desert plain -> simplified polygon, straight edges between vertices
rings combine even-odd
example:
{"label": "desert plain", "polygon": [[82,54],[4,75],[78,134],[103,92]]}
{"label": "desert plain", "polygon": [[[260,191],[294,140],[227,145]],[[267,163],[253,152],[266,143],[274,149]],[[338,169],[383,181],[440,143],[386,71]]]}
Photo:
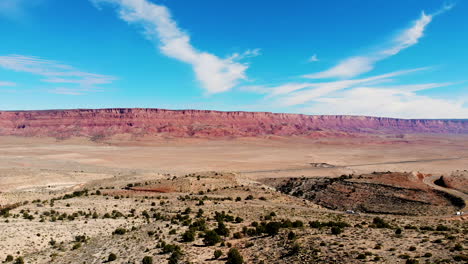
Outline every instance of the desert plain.
{"label": "desert plain", "polygon": [[[124,135],[100,139],[81,137],[66,138],[0,136],[0,205],[3,210],[0,223],[0,260],[29,263],[143,263],[145,257],[156,263],[229,263],[228,252],[235,247],[246,263],[468,263],[467,216],[459,215],[466,205],[468,174],[468,136],[463,134],[387,134],[350,137],[329,137],[309,138],[297,136],[269,136],[213,139],[199,138],[142,137],[137,140]],[[214,242],[207,239],[214,229]]]}

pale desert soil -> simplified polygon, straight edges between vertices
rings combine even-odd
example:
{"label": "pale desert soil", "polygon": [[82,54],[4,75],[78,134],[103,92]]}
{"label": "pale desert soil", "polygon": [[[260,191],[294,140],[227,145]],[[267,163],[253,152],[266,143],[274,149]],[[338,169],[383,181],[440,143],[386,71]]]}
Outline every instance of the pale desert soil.
{"label": "pale desert soil", "polygon": [[[192,210],[190,217],[194,219],[198,209],[203,209],[210,229],[216,226],[213,216],[215,211],[224,211],[244,219],[241,224],[227,223],[232,233],[225,241],[240,249],[248,263],[299,263],[309,262],[315,249],[320,248],[324,263],[329,263],[325,256],[332,256],[340,263],[360,263],[355,256],[366,251],[382,257],[385,263],[405,263],[398,256],[405,253],[415,257],[431,252],[434,259],[450,258],[460,251],[450,251],[457,243],[468,249],[466,235],[467,227],[465,218],[383,216],[394,226],[402,227],[408,224],[419,226],[435,226],[442,224],[450,226],[451,230],[445,233],[426,231],[405,230],[402,237],[394,235],[395,229],[376,229],[368,227],[375,215],[349,215],[324,208],[305,200],[282,194],[257,181],[265,178],[335,176],[383,171],[417,171],[439,175],[448,175],[457,170],[468,170],[468,136],[432,136],[408,135],[403,139],[396,137],[379,137],[350,139],[250,138],[212,141],[195,139],[142,140],[135,142],[112,140],[97,143],[81,138],[60,141],[49,138],[28,138],[0,137],[0,205],[28,202],[11,211],[9,218],[0,218],[0,261],[8,254],[25,257],[27,263],[102,263],[111,252],[118,255],[118,263],[140,263],[145,255],[153,256],[155,263],[165,263],[168,256],[155,247],[160,239],[166,242],[179,244],[185,254],[183,259],[195,263],[224,263],[225,259],[211,260],[214,249],[221,249],[225,255],[229,249],[225,246],[203,247],[201,237],[190,243],[180,243],[181,235],[187,228],[177,221],[146,220],[142,215],[144,211],[161,213],[172,218],[189,206]],[[271,211],[277,214],[276,219],[302,220],[306,226],[294,230],[303,251],[294,256],[286,256],[292,242],[285,239],[289,230],[284,230],[276,237],[265,236],[233,238],[232,234],[255,221],[261,222]],[[341,236],[331,235],[329,229],[310,229],[306,223],[313,220],[328,221],[340,219],[352,224]],[[55,220],[41,215],[51,210],[69,215],[81,211],[87,214],[98,213],[98,219],[81,215],[72,220]],[[146,188],[176,187],[176,193],[159,193],[124,190],[129,183],[139,183]],[[92,194],[99,190],[102,194],[76,197],[50,203],[51,199],[86,189]],[[84,235],[89,238],[80,248],[72,250],[77,235]],[[118,226],[133,230],[122,236],[111,235]],[[117,210],[127,217],[103,218],[104,214]],[[328,163],[330,168],[314,167],[310,163]],[[209,197],[202,206],[196,203],[205,196]],[[24,212],[34,216],[32,220],[25,219]],[[58,246],[52,247],[49,242],[53,238]],[[382,249],[373,249],[377,243],[382,243]],[[408,247],[417,246],[416,251],[408,252]],[[148,231],[156,232],[158,236],[148,236]],[[254,200],[244,200],[249,195],[254,195]],[[136,212],[134,216],[128,216],[133,208]],[[180,198],[187,195],[193,198],[186,200]],[[432,243],[440,238],[444,243]],[[173,228],[177,234],[168,234]],[[240,196],[242,201],[233,201]]]}

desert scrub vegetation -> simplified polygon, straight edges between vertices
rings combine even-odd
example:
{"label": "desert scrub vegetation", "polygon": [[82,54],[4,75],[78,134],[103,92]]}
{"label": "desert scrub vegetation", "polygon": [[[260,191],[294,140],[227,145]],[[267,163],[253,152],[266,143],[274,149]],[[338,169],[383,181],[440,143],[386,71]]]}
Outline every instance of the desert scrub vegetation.
{"label": "desert scrub vegetation", "polygon": [[231,248],[228,253],[227,255],[227,259],[226,264],[243,264],[244,262],[243,256],[242,256],[236,248]]}

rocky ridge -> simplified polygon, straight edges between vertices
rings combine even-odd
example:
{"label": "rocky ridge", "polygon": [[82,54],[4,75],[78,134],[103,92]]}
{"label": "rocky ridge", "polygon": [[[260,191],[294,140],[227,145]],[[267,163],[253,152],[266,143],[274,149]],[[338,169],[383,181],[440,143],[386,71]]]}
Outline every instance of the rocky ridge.
{"label": "rocky ridge", "polygon": [[275,113],[265,112],[225,112],[205,110],[180,110],[146,109],[85,109],[63,110],[21,111],[0,111],[0,136],[32,136],[66,138],[74,136],[81,136],[99,138],[122,134],[130,134],[135,136],[152,135],[175,137],[207,137],[211,138],[228,137],[263,136],[271,135],[284,136],[311,136],[330,135],[339,136],[345,134],[364,133],[371,134],[400,133],[439,133],[468,134],[468,119],[455,120],[401,119],[359,116],[341,116],[337,115],[329,116]]}

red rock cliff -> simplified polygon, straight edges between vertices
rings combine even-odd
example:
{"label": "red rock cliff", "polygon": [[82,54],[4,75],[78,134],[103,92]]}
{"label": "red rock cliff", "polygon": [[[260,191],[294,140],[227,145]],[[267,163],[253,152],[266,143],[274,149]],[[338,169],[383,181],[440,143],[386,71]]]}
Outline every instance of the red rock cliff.
{"label": "red rock cliff", "polygon": [[266,112],[230,112],[187,110],[139,109],[78,109],[73,110],[17,111],[0,111],[0,135],[31,136],[48,136],[64,138],[72,136],[110,136],[125,133],[137,135],[166,135],[176,137],[213,137],[238,136],[279,135],[283,136],[296,135],[308,135],[318,131],[333,132],[360,133],[441,133],[468,134],[468,119],[460,120],[415,120],[353,116],[324,116],[289,114],[278,114]]}

